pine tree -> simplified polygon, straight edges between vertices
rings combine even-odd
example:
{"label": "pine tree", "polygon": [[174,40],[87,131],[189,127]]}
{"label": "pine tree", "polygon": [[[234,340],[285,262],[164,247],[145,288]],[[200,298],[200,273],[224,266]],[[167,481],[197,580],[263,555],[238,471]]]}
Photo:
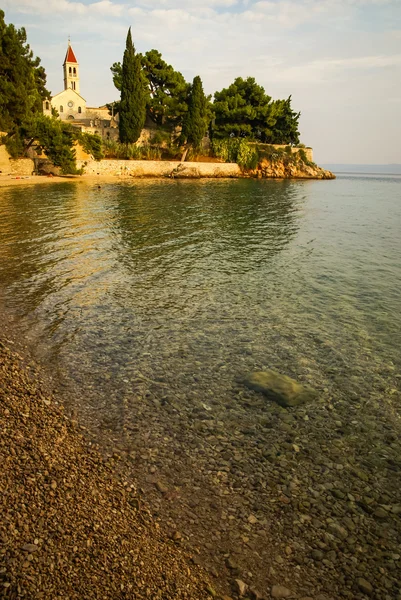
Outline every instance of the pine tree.
{"label": "pine tree", "polygon": [[204,93],[201,78],[197,75],[193,81],[188,103],[188,111],[183,126],[182,136],[188,143],[197,149],[200,147],[202,140],[206,133],[208,125],[208,100]]}
{"label": "pine tree", "polygon": [[140,55],[136,54],[131,35],[131,27],[128,32],[123,60],[121,84],[121,99],[119,113],[119,127],[120,141],[123,143],[135,143],[139,138],[146,119],[146,101],[147,101],[145,84],[141,64],[141,59]]}
{"label": "pine tree", "polygon": [[42,101],[50,96],[45,87],[46,77],[44,69],[40,65],[40,58],[35,58],[27,42],[26,32],[24,28],[17,29],[11,24],[6,25],[4,12],[0,9],[0,130],[13,134],[22,123],[34,115],[42,112]]}

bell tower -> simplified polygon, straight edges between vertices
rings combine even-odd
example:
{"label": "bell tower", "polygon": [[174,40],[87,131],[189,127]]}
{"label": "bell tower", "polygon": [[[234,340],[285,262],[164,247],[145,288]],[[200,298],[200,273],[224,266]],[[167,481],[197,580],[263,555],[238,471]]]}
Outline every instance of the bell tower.
{"label": "bell tower", "polygon": [[69,40],[68,41],[68,46],[65,59],[63,66],[64,78],[64,90],[72,89],[80,95],[79,66]]}

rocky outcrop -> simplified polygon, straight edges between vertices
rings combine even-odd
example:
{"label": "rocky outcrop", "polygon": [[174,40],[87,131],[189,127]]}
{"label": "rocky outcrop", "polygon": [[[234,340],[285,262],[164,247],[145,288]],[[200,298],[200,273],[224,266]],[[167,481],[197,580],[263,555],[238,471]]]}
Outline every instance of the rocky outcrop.
{"label": "rocky outcrop", "polygon": [[335,175],[329,171],[322,168],[313,163],[307,163],[301,160],[295,160],[291,161],[281,160],[274,161],[270,159],[264,158],[259,164],[253,175],[260,178],[276,178],[281,179],[294,178],[317,179],[335,179]]}

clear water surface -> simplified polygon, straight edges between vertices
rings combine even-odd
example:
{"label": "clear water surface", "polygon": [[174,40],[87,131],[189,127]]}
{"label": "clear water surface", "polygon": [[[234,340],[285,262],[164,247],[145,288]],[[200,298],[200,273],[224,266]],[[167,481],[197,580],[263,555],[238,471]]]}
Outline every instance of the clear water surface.
{"label": "clear water surface", "polygon": [[7,309],[18,317],[23,331],[34,342],[38,355],[59,374],[88,392],[86,411],[95,419],[119,422],[124,419],[123,398],[136,391],[140,382],[159,382],[161,396],[173,392],[178,403],[220,402],[236,377],[251,369],[273,367],[324,389],[334,377],[340,390],[368,395],[374,380],[385,387],[387,374],[401,369],[401,176],[345,176],[331,181],[261,181],[245,180],[197,181],[140,181],[94,185],[78,182],[1,189],[0,202],[0,290]]}

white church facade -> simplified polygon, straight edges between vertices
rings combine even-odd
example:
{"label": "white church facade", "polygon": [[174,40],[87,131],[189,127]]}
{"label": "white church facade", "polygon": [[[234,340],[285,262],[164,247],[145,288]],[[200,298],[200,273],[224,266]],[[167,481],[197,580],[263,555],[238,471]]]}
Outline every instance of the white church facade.
{"label": "white church facade", "polygon": [[103,139],[109,139],[118,140],[118,118],[110,115],[107,106],[103,106],[96,108],[88,107],[85,100],[80,93],[80,81],[79,64],[69,41],[63,67],[64,90],[52,97],[50,101],[43,102],[43,111],[45,115],[51,116],[56,111],[59,119],[67,121],[73,126],[78,128],[82,131],[100,135]]}

